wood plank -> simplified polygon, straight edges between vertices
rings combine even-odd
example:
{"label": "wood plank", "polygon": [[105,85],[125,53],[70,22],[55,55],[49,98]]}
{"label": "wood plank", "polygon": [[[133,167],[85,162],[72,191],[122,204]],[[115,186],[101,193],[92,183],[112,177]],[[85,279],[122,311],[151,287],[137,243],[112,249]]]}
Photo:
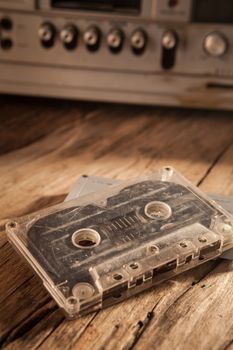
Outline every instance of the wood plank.
{"label": "wood plank", "polygon": [[[36,349],[44,339],[45,339],[50,335],[54,328],[58,327],[64,318],[64,317],[57,308],[54,307],[54,302],[50,301],[43,308],[38,311],[34,313],[27,319],[23,322],[19,324],[9,336],[4,343],[4,349],[31,349]],[[43,322],[39,321],[43,318]]]}
{"label": "wood plank", "polygon": [[[54,123],[54,129],[41,139],[31,145],[5,155],[0,158],[0,179],[2,186],[1,217],[6,218],[10,216],[19,215],[29,212],[49,203],[50,197],[63,195],[80,173],[85,173],[127,178],[141,174],[167,163],[174,165],[194,182],[198,182],[212,163],[232,140],[233,121],[228,116],[220,118],[219,113],[203,113],[202,117],[192,111],[167,110],[167,116],[164,110],[149,108],[141,108],[118,106],[113,107],[97,105],[96,111],[86,115],[86,119],[79,117],[81,113],[78,108],[63,109],[64,114],[58,124]],[[20,114],[15,121],[18,130],[23,132],[27,125],[21,126]],[[54,116],[61,114],[62,105],[52,110]],[[38,129],[46,127],[39,116],[38,121]],[[17,193],[15,193],[15,183],[17,183]],[[46,110],[42,117],[47,118]],[[0,135],[4,137],[4,130]],[[178,112],[180,117],[175,117]],[[48,124],[52,123],[49,118]]]}
{"label": "wood plank", "polygon": [[[85,173],[103,176],[110,176],[122,179],[140,175],[165,164],[171,164],[184,173],[188,178],[208,191],[228,193],[232,192],[232,160],[233,124],[232,113],[199,111],[133,106],[64,102],[30,99],[7,98],[5,102],[1,100],[0,120],[4,122],[0,125],[0,181],[2,192],[0,211],[2,226],[6,218],[27,213],[63,200],[70,187],[78,175]],[[115,339],[122,338],[122,347],[137,340],[138,334],[142,335],[138,344],[143,341],[148,329],[147,323],[152,325],[154,318],[147,320],[147,314],[156,303],[157,294],[164,298],[167,305],[171,305],[191,288],[193,281],[200,279],[213,268],[208,266],[203,269],[188,273],[184,280],[181,276],[172,284],[166,284],[117,306],[99,313],[96,317],[91,316],[70,323],[63,320],[61,313],[50,307],[48,295],[41,284],[32,275],[27,266],[18,257],[6,241],[5,232],[1,232],[0,237],[2,264],[0,271],[1,285],[0,315],[5,315],[0,319],[2,342],[10,348],[33,348],[50,346],[56,348],[64,348],[69,341],[76,348],[85,343],[88,350],[94,343],[96,348],[116,346]],[[109,324],[117,325],[123,323],[123,327],[109,329]],[[130,317],[128,323],[124,324],[126,310]],[[160,312],[154,309],[161,316],[165,309],[164,305]],[[50,309],[48,317],[44,315],[44,310]],[[10,129],[10,138],[5,131],[5,127]],[[216,177],[221,186],[216,189]],[[95,337],[94,331],[98,331],[98,342]],[[110,343],[111,331],[115,334]],[[127,328],[131,329],[128,335]]]}
{"label": "wood plank", "polygon": [[168,308],[162,313],[156,313],[157,317],[148,327],[137,344],[136,349],[194,349],[225,349],[228,344],[232,341],[233,327],[232,315],[233,309],[232,283],[233,279],[233,269],[232,262],[223,262],[199,283],[185,293]]}
{"label": "wood plank", "polygon": [[201,187],[203,191],[210,193],[212,192],[224,194],[222,195],[228,195],[233,197],[233,145],[231,145],[222,157],[218,162],[211,170]]}
{"label": "wood plank", "polygon": [[130,349],[137,339],[144,327],[146,328],[152,321],[157,318],[157,314],[153,311],[158,307],[161,313],[174,303],[175,300],[180,298],[183,293],[192,287],[193,282],[200,279],[213,268],[213,263],[205,265],[203,268],[194,269],[191,273],[186,273],[173,280],[166,282],[159,286],[130,299],[124,302],[99,312],[93,320],[88,326],[85,332],[77,339],[72,339],[73,328],[75,324],[70,326],[67,331],[65,336],[61,331],[63,325],[57,328],[42,344],[41,349],[47,349],[51,347],[57,349],[61,349],[67,345],[67,336],[71,335],[69,338],[69,343],[71,342],[73,349],[81,349],[94,350],[101,349],[112,350],[117,349],[121,350],[126,349]]}

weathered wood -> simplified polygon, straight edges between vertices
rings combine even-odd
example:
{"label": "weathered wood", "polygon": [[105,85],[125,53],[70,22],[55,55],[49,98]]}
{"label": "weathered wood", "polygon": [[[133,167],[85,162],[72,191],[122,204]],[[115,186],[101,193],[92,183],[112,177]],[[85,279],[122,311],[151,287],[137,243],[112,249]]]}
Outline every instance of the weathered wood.
{"label": "weathered wood", "polygon": [[159,313],[159,317],[151,323],[142,336],[135,349],[145,349],[145,347],[153,349],[213,349],[224,349],[232,341],[233,329],[233,321],[231,316],[233,311],[232,299],[233,277],[233,269],[232,262],[223,262],[194,287],[188,290],[169,307],[163,313]]}
{"label": "weathered wood", "polygon": [[115,306],[72,322],[66,321],[39,281],[14,251],[7,241],[3,227],[7,218],[22,215],[46,206],[62,201],[78,175],[85,173],[124,179],[142,174],[164,165],[169,164],[174,166],[205,191],[233,194],[233,114],[229,112],[213,112],[119,105],[84,103],[10,97],[0,97],[0,185],[1,189],[0,214],[0,248],[1,252],[0,273],[0,343],[8,349],[69,349],[132,349],[160,348],[165,349],[231,349],[233,337],[233,325],[230,315],[233,303],[231,263],[221,262],[211,262],[129,300]]}
{"label": "weathered wood", "polygon": [[[202,269],[197,269],[191,273],[180,276],[176,280],[167,282],[162,285],[131,299],[103,311],[99,312],[89,325],[85,332],[74,342],[71,336],[69,337],[73,344],[73,349],[105,349],[109,350],[116,349],[130,349],[132,345],[136,342],[137,338],[140,334],[141,328],[145,325],[145,329],[151,323],[153,319],[157,317],[155,310],[159,305],[162,311],[173,304],[176,299],[180,297],[191,287],[193,282],[202,278],[212,268],[212,264],[208,264]],[[44,343],[42,348],[45,349],[51,346],[60,349],[66,344],[59,327],[53,333]],[[68,334],[71,334],[71,330],[68,330]]]}

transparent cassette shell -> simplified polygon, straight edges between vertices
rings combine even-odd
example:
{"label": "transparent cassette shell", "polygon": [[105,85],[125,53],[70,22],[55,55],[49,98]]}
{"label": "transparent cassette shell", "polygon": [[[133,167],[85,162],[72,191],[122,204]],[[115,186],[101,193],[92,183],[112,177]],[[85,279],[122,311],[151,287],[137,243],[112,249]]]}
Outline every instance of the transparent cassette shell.
{"label": "transparent cassette shell", "polygon": [[[71,189],[65,200],[66,201],[70,200],[75,199],[83,195],[87,194],[91,195],[91,193],[96,192],[102,191],[102,190],[114,185],[118,184],[123,181],[110,178],[100,177],[95,176],[91,175],[90,176],[86,175],[81,175],[77,180]],[[212,193],[208,195],[229,213],[233,216],[233,197],[215,194]],[[233,261],[233,248],[221,254],[221,258]]]}
{"label": "transparent cassette shell", "polygon": [[70,319],[113,304],[178,274],[219,256],[225,251],[233,247],[233,217],[215,202],[190,183],[172,167],[165,167],[147,177],[121,183],[95,194],[93,193],[7,223],[8,238],[14,246],[26,259],[43,281],[46,288]]}

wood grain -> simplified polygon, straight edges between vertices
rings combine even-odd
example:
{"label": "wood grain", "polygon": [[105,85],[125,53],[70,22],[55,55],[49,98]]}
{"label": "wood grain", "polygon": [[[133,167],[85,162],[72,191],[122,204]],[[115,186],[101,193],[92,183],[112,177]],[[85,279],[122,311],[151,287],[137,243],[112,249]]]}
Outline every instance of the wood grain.
{"label": "wood grain", "polygon": [[0,272],[0,343],[3,348],[12,349],[153,349],[231,349],[233,342],[233,325],[231,317],[233,301],[232,284],[233,277],[232,264],[228,262],[215,261],[180,276],[140,295],[115,306],[72,322],[67,322],[39,281],[7,242],[4,230],[4,224],[8,218],[22,215],[55,203],[61,202],[78,176],[85,173],[124,179],[144,174],[166,164],[174,166],[192,181],[206,191],[233,195],[233,113],[196,110],[130,106],[8,97],[1,96],[0,101],[0,182],[1,190],[0,213],[0,247],[1,251]]}

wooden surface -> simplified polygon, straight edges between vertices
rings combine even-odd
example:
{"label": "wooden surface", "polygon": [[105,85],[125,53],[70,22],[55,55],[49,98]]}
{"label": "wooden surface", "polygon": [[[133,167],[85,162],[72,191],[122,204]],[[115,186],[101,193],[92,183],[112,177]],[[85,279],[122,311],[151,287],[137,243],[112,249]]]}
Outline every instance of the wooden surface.
{"label": "wooden surface", "polygon": [[141,175],[160,166],[169,165],[174,166],[204,191],[233,195],[233,113],[229,112],[199,111],[119,105],[101,104],[7,97],[0,97],[0,186],[1,190],[0,211],[1,222],[0,245],[1,254],[0,269],[0,342],[2,347],[8,349],[108,349],[170,349],[233,349],[233,271],[231,262],[223,261],[216,261],[208,263],[175,279],[120,304],[71,322],[66,321],[40,282],[7,242],[4,227],[7,218],[22,215],[63,200],[75,180],[83,173],[124,179]]}

